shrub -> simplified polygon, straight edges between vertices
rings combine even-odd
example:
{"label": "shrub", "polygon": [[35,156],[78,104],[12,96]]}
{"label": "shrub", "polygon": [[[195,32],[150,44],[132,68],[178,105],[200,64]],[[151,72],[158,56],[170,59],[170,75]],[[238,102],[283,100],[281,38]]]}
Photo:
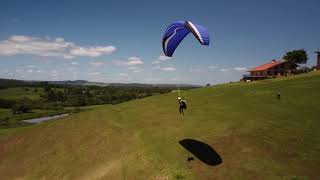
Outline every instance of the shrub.
{"label": "shrub", "polygon": [[17,114],[31,112],[31,107],[29,105],[25,104],[15,104],[12,108],[12,110],[13,114]]}

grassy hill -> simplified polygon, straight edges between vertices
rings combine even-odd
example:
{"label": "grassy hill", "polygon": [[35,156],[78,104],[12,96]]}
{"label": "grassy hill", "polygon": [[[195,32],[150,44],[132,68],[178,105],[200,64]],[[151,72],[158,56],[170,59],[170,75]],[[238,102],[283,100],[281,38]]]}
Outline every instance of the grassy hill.
{"label": "grassy hill", "polygon": [[[170,93],[136,100],[116,105],[107,105],[60,119],[27,127],[5,130],[0,130],[0,175],[1,179],[148,179],[315,179],[320,177],[320,122],[319,118],[320,106],[320,72],[313,72],[308,74],[292,77],[249,83],[233,83],[185,91],[183,95],[188,102],[188,108],[184,117],[177,113],[177,93]],[[178,143],[184,139],[193,139],[210,145],[222,159],[222,163],[216,166],[209,166],[201,161]],[[276,99],[276,95],[279,90],[282,95],[281,100]],[[190,162],[186,161],[188,156],[192,156],[196,159]]]}

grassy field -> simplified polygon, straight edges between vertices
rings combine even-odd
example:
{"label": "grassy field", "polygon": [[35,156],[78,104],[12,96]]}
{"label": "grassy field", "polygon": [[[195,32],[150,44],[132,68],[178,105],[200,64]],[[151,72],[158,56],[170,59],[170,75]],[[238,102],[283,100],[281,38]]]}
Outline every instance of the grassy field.
{"label": "grassy field", "polygon": [[10,99],[15,100],[19,99],[28,98],[33,100],[37,100],[41,98],[40,96],[43,92],[43,88],[25,87],[16,87],[14,88],[0,89],[0,98],[3,99]]}
{"label": "grassy field", "polygon": [[[0,134],[0,179],[153,179],[286,179],[316,179],[320,177],[320,122],[319,118],[320,106],[320,72],[313,72],[308,74],[292,77],[249,83],[232,83],[186,91],[182,92],[188,102],[188,108],[184,117],[177,113],[177,93],[159,95],[116,105],[100,106],[92,110],[71,115],[62,119],[26,127],[9,130],[2,130]],[[216,166],[209,166],[195,157],[194,161],[186,162],[188,156],[194,156],[178,143],[184,139],[193,139],[210,145],[222,159],[222,163]],[[276,95],[279,90],[283,96],[277,100]]]}

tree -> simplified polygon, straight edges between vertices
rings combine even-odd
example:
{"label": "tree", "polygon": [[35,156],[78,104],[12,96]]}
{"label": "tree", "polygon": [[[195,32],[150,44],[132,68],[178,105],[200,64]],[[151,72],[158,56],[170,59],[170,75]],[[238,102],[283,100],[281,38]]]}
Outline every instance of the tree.
{"label": "tree", "polygon": [[283,56],[283,60],[284,59],[297,64],[306,64],[308,59],[308,55],[304,49],[298,49],[300,50],[295,50],[287,52],[286,55]]}
{"label": "tree", "polygon": [[12,108],[12,110],[13,114],[17,114],[30,112],[31,110],[30,106],[26,104],[15,104]]}

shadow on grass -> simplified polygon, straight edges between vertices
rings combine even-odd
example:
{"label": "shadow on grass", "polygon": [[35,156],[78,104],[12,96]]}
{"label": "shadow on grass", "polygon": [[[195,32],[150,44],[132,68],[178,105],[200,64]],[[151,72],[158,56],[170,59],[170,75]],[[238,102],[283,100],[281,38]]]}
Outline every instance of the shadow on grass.
{"label": "shadow on grass", "polygon": [[216,166],[222,163],[222,159],[221,157],[212,147],[205,143],[192,139],[184,139],[178,142],[181,145],[187,150],[199,159],[199,160],[208,165],[215,166]]}

